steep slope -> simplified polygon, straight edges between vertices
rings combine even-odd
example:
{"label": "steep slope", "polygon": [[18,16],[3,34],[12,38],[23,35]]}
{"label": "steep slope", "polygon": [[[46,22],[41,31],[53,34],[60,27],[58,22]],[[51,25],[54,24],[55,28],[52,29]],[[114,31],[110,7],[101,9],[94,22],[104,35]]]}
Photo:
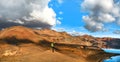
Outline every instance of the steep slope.
{"label": "steep slope", "polygon": [[106,38],[97,38],[97,40],[105,42],[108,48],[111,48],[120,49],[120,44],[119,46],[120,42],[120,39],[118,38],[110,38],[104,37]]}
{"label": "steep slope", "polygon": [[5,29],[0,32],[0,39],[7,39],[5,38],[10,39],[8,38],[12,39],[11,38],[24,39],[28,39],[34,42],[37,42],[39,38],[38,39],[38,35],[34,34],[34,31],[31,29],[26,28],[22,26],[15,26],[13,27],[12,27]]}
{"label": "steep slope", "polygon": [[[45,40],[49,41],[50,42],[64,43],[69,44],[78,44],[91,46],[92,44],[93,43],[83,41],[81,38],[72,36],[68,34],[65,32],[57,32],[53,30],[48,29],[44,29],[40,30],[32,29],[21,26],[16,26],[12,27],[5,29],[0,32],[0,39],[2,39],[6,41],[7,39],[8,42],[15,41],[13,40],[17,41],[21,40],[25,40],[29,42],[39,43],[40,41]],[[20,40],[15,40],[18,39]]]}

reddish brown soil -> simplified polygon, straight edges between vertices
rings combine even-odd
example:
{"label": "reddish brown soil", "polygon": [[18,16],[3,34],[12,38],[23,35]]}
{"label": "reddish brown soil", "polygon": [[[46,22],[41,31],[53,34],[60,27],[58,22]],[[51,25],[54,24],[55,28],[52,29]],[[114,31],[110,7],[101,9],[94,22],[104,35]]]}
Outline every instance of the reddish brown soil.
{"label": "reddish brown soil", "polygon": [[[39,30],[28,28],[21,26],[14,26],[16,27],[11,27],[4,30],[0,31],[0,62],[99,62],[103,60],[112,56],[115,56],[116,54],[105,53],[104,51],[99,48],[94,47],[94,45],[91,49],[92,43],[88,41],[87,40],[87,39],[91,40],[94,38],[90,36],[82,36],[75,37],[68,34],[64,32],[57,32],[53,30],[47,29]],[[52,52],[50,46],[51,42],[55,42],[55,52]]]}

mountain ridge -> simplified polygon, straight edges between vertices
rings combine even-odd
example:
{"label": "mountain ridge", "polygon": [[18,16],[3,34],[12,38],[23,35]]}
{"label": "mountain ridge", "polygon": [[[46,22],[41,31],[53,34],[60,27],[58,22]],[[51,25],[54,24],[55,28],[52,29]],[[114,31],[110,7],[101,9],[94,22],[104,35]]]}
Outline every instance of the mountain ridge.
{"label": "mountain ridge", "polygon": [[[7,28],[1,31],[0,32],[0,58],[1,62],[7,61],[7,62],[11,61],[22,62],[55,62],[93,62],[104,61],[102,60],[112,57],[110,56],[115,56],[119,54],[117,54],[107,53],[102,50],[101,47],[96,44],[97,43],[94,37],[85,35],[86,36],[72,36],[68,34],[65,32],[57,32],[53,30],[47,29],[43,29],[39,30],[37,29],[33,29],[21,26],[16,26],[8,28]],[[55,42],[55,52],[53,52],[52,53],[50,44],[53,42]]]}

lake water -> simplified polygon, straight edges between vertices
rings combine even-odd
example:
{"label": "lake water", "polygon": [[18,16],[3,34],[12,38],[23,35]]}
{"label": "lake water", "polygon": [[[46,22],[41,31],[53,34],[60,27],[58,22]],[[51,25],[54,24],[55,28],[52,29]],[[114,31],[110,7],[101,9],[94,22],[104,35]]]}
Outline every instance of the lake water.
{"label": "lake water", "polygon": [[[120,56],[114,56],[109,59],[104,60],[104,62],[120,62]],[[120,49],[103,49],[105,52],[114,53],[120,54]]]}

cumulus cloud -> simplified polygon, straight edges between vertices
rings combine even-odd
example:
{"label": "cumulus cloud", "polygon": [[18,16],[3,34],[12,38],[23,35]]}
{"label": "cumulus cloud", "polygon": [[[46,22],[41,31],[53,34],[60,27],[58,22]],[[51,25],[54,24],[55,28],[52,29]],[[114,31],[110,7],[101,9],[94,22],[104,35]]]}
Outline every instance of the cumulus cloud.
{"label": "cumulus cloud", "polygon": [[82,4],[81,5],[83,10],[88,12],[88,15],[86,15],[82,17],[85,23],[86,23],[85,28],[92,32],[100,31],[101,30],[106,29],[104,28],[106,23],[110,23],[115,22],[119,25],[120,25],[120,1],[116,0],[103,0],[105,1],[101,0],[84,0]]}
{"label": "cumulus cloud", "polygon": [[38,27],[45,28],[49,28],[55,25],[56,23],[56,14],[53,9],[48,6],[48,5],[50,1],[51,0],[0,0],[0,28],[12,26],[17,25],[21,25],[29,27]]}
{"label": "cumulus cloud", "polygon": [[120,34],[120,30],[116,30],[112,33],[116,34]]}
{"label": "cumulus cloud", "polygon": [[118,18],[117,24],[120,26],[120,18]]}

